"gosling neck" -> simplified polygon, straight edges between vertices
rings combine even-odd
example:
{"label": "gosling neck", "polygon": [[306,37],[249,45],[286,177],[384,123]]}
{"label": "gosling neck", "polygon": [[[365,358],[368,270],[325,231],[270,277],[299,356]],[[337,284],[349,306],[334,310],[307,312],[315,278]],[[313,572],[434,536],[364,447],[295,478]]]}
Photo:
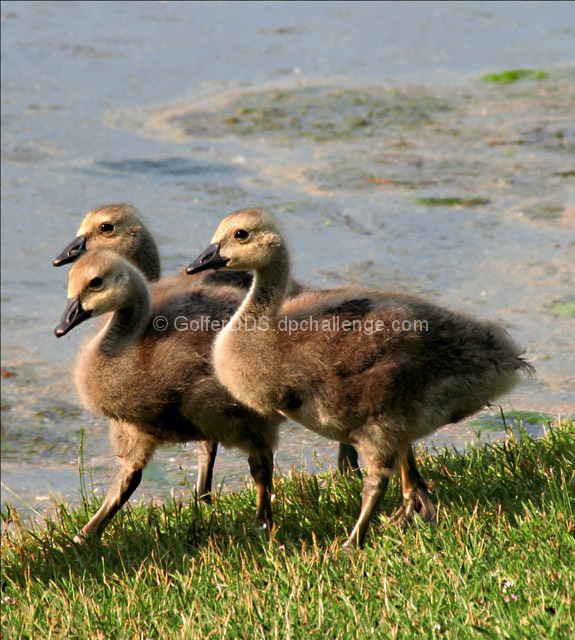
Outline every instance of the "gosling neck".
{"label": "gosling neck", "polygon": [[289,256],[286,248],[282,246],[278,249],[274,260],[264,267],[256,271],[252,286],[239,312],[245,316],[252,314],[256,319],[265,316],[273,322],[277,316],[287,293],[290,277],[290,265]]}
{"label": "gosling neck", "polygon": [[139,246],[136,255],[133,256],[132,263],[140,269],[150,283],[159,280],[161,275],[161,269],[159,252],[155,241],[152,235],[143,224],[139,232],[140,238]]}
{"label": "gosling neck", "polygon": [[151,299],[148,286],[140,274],[136,273],[132,280],[129,301],[125,306],[115,311],[104,329],[104,333],[99,343],[99,350],[106,356],[115,356],[120,354],[143,334],[149,320],[151,305]]}

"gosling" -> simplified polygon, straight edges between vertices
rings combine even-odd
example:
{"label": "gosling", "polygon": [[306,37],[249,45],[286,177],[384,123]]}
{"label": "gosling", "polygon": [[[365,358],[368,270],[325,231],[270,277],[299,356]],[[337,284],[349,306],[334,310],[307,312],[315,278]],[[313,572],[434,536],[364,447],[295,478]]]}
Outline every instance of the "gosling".
{"label": "gosling", "polygon": [[[213,360],[216,376],[239,401],[264,415],[282,414],[325,437],[357,447],[367,472],[363,490],[360,516],[343,547],[350,548],[362,546],[370,521],[385,493],[390,477],[401,467],[404,495],[417,488],[417,478],[402,472],[411,468],[405,460],[412,455],[411,443],[446,424],[466,418],[515,386],[521,373],[534,370],[521,356],[522,352],[501,326],[447,310],[416,297],[378,291],[311,292],[285,302],[290,273],[290,260],[286,242],[272,216],[257,208],[234,212],[220,223],[209,247],[187,269],[191,275],[207,269],[235,269],[254,271],[254,282],[247,297],[224,330],[219,333],[214,344]],[[431,520],[431,511],[423,510],[422,518]]]}
{"label": "gosling", "polygon": [[[93,317],[109,314],[97,332],[84,343],[77,357],[74,376],[76,386],[83,403],[89,410],[110,420],[112,446],[120,464],[120,468],[99,510],[79,532],[77,539],[82,540],[90,535],[100,536],[107,524],[140,484],[142,472],[158,445],[169,442],[218,441],[225,446],[238,447],[247,453],[250,471],[257,488],[256,520],[267,527],[272,521],[270,501],[273,471],[273,454],[281,417],[276,414],[264,416],[239,404],[215,378],[210,361],[210,352],[216,328],[211,328],[215,322],[226,322],[237,307],[242,294],[228,288],[205,285],[194,291],[152,296],[141,272],[115,252],[95,249],[83,255],[73,264],[68,277],[68,304],[55,331],[56,337],[62,337],[79,324]],[[183,317],[187,324],[204,320],[203,331],[178,331],[176,327]],[[164,327],[154,327],[154,318],[165,317]],[[234,292],[238,299],[230,303]]]}

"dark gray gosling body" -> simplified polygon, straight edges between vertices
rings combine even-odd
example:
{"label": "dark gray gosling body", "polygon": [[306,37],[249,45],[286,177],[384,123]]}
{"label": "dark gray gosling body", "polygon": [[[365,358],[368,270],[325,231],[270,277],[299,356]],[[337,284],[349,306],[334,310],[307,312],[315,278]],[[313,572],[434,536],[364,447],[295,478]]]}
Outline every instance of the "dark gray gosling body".
{"label": "dark gray gosling body", "polygon": [[[361,546],[368,526],[394,472],[401,469],[405,512],[413,506],[418,491],[423,519],[432,520],[435,511],[420,486],[421,478],[408,458],[413,457],[411,443],[446,424],[466,418],[514,387],[522,373],[534,370],[521,356],[522,351],[501,326],[451,311],[414,297],[371,290],[316,291],[304,293],[292,300],[285,300],[290,274],[289,254],[283,237],[272,217],[257,208],[233,212],[220,223],[210,246],[187,270],[191,274],[211,268],[253,270],[256,276],[250,292],[226,328],[217,335],[212,356],[216,376],[237,399],[253,409],[269,415],[277,411],[321,435],[357,447],[367,474],[363,491],[360,517],[344,546]],[[245,330],[265,319],[265,330]],[[311,320],[316,320],[321,328],[310,330]],[[341,329],[345,320],[354,329]]]}

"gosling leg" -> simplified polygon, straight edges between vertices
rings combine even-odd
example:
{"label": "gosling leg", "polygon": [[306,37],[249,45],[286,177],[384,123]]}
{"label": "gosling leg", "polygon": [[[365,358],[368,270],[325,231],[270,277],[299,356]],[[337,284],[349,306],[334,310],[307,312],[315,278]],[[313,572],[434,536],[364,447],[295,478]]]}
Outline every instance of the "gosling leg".
{"label": "gosling leg", "polygon": [[212,492],[213,470],[217,451],[218,443],[214,441],[200,441],[198,444],[198,474],[196,488],[197,495],[199,499],[208,504],[212,504],[211,490]]}
{"label": "gosling leg", "polygon": [[436,511],[428,493],[428,489],[431,484],[423,479],[419,472],[412,447],[409,447],[407,454],[402,463],[400,471],[401,475],[403,498],[403,504],[392,514],[392,520],[397,524],[404,522],[411,514],[415,512],[419,514],[423,521],[434,525],[436,521]]}
{"label": "gosling leg", "polygon": [[75,542],[84,542],[88,536],[100,536],[109,522],[131,496],[141,482],[142,472],[155,451],[157,444],[153,439],[145,435],[135,426],[127,423],[110,420],[110,438],[113,449],[120,463],[121,468],[116,475],[101,506],[96,513],[74,538]]}
{"label": "gosling leg", "polygon": [[378,506],[385,494],[391,473],[391,468],[369,466],[362,493],[362,506],[360,515],[357,522],[347,540],[343,546],[343,550],[349,550],[355,548],[360,548],[363,544],[369,524]]}
{"label": "gosling leg", "polygon": [[341,474],[347,475],[353,472],[357,477],[362,478],[362,474],[359,467],[358,451],[351,445],[340,442],[338,454],[338,468]]}
{"label": "gosling leg", "polygon": [[78,533],[73,540],[76,542],[84,542],[87,537],[92,536],[100,537],[103,531],[109,522],[133,493],[140,484],[142,476],[142,469],[138,469],[122,468],[115,477],[102,504],[96,513],[90,520]]}
{"label": "gosling leg", "polygon": [[274,463],[272,450],[268,448],[264,448],[253,452],[249,455],[248,460],[250,471],[256,486],[257,498],[256,521],[264,528],[271,527],[272,523],[271,500],[273,477],[273,471]]}

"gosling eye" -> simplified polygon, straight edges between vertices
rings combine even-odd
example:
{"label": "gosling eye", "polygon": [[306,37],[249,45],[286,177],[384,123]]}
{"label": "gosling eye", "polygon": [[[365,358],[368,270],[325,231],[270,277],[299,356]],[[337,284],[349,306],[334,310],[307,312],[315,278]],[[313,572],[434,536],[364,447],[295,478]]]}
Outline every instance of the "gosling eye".
{"label": "gosling eye", "polygon": [[103,222],[105,223],[100,224],[99,229],[100,232],[105,233],[109,233],[113,231],[114,230],[114,226],[113,224],[108,222]]}
{"label": "gosling eye", "polygon": [[235,239],[240,241],[247,240],[249,236],[249,232],[243,229],[239,229],[235,231],[234,236]]}
{"label": "gosling eye", "polygon": [[91,280],[89,284],[89,287],[94,289],[102,287],[103,283],[103,279],[99,277],[96,277]]}

